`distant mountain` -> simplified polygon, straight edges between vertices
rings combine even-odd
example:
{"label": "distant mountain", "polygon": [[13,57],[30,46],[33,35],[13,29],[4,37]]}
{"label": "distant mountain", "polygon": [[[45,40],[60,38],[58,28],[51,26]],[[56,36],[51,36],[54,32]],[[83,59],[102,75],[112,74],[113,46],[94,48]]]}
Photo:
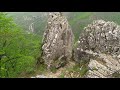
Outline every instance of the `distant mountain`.
{"label": "distant mountain", "polygon": [[[120,13],[118,12],[63,12],[63,13],[67,18],[69,22],[70,26],[71,25],[73,32],[75,36],[76,41],[77,40],[81,32],[85,26],[86,26],[94,20],[102,19],[108,21],[114,21],[116,23],[120,24]],[[8,12],[8,16],[12,16],[17,24],[21,26],[24,30],[30,33],[34,33],[36,34],[43,35],[43,33],[45,29],[45,27],[47,23],[47,16],[48,12]]]}
{"label": "distant mountain", "polygon": [[22,29],[29,33],[41,34],[42,35],[43,34],[46,23],[47,17],[47,13],[45,12],[8,12],[8,16],[12,16],[14,19],[14,20],[16,23],[17,24],[22,28],[24,28]]}
{"label": "distant mountain", "polygon": [[81,32],[82,32],[83,28],[87,26],[89,24],[94,20],[97,20],[102,19],[106,21],[112,21],[120,25],[120,12],[71,12],[67,14],[69,16],[67,17],[70,24],[72,28],[73,32],[75,36],[75,40],[78,40],[79,37]]}

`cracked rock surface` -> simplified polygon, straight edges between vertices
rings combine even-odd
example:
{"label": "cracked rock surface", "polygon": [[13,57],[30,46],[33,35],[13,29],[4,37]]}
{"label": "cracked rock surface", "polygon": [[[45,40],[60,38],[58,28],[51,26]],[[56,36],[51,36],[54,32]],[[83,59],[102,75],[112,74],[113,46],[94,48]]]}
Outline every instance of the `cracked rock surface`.
{"label": "cracked rock surface", "polygon": [[45,62],[45,64],[49,67],[53,67],[58,68],[65,64],[67,61],[71,59],[72,55],[72,48],[73,44],[74,36],[72,32],[71,28],[68,23],[67,19],[66,19],[61,12],[50,12],[48,16],[48,19],[46,29],[43,36],[42,54],[42,57]]}
{"label": "cracked rock surface", "polygon": [[83,60],[87,60],[89,63],[88,65],[89,69],[87,73],[86,77],[93,78],[98,78],[115,77],[120,77],[120,26],[113,22],[107,21],[107,22],[103,20],[95,20],[97,21],[93,21],[93,23],[88,25],[88,26],[84,28],[83,32],[80,36],[79,41],[78,39],[77,45],[74,51],[74,57],[75,61],[79,63],[79,62]]}

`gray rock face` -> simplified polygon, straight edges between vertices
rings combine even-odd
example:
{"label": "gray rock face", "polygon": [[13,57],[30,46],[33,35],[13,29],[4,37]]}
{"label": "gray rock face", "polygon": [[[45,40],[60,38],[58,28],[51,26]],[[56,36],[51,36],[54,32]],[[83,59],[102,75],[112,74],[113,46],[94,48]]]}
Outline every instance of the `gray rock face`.
{"label": "gray rock face", "polygon": [[91,51],[86,50],[85,52],[89,54],[90,55],[94,56],[94,58],[91,58],[89,64],[88,63],[89,71],[87,73],[86,77],[89,78],[110,78],[119,77],[120,79],[120,59],[113,58],[111,55],[99,53],[100,54],[97,54]]}
{"label": "gray rock face", "polygon": [[48,21],[47,25],[46,30],[44,33],[43,37],[42,56],[43,59],[48,66],[48,67],[55,66],[57,68],[61,66],[62,64],[71,59],[72,55],[72,48],[73,44],[74,36],[66,18],[66,17],[63,16],[62,13],[58,12],[52,12],[50,13],[49,14]]}
{"label": "gray rock face", "polygon": [[112,22],[106,22],[102,20],[96,20],[98,21],[94,21],[91,25],[90,23],[86,28],[85,26],[84,31],[80,36],[79,41],[76,43],[78,43],[77,47],[75,51],[76,54],[75,55],[76,60],[80,60],[79,57],[80,57],[79,53],[81,53],[85,50],[91,50],[97,53],[100,53],[98,52],[109,54],[115,56],[113,55],[118,56],[120,55],[120,25],[119,27],[116,23]]}
{"label": "gray rock face", "polygon": [[77,43],[76,49],[74,51],[74,57],[77,62],[80,62],[82,60],[87,60],[89,63],[88,67],[91,69],[88,72],[87,78],[88,77],[112,77],[113,74],[119,71],[120,71],[120,38],[120,26],[113,22],[107,21],[109,22],[107,22],[103,20],[97,20],[90,24],[84,28],[84,32],[81,34],[79,39]]}

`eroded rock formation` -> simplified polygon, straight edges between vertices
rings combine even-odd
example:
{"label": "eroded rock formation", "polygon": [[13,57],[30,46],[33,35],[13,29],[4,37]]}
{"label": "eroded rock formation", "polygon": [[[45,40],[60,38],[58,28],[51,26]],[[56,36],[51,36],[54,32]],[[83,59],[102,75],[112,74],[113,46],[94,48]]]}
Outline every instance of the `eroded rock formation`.
{"label": "eroded rock formation", "polygon": [[49,13],[49,15],[47,23],[46,31],[44,32],[43,39],[42,53],[42,57],[45,62],[45,65],[46,63],[48,67],[53,67],[58,68],[62,65],[66,63],[67,61],[71,59],[72,55],[72,48],[74,36],[66,18],[66,17],[63,16],[61,12],[53,12]]}
{"label": "eroded rock formation", "polygon": [[86,77],[91,78],[111,78],[114,77],[112,78],[116,77],[120,77],[120,59],[112,57],[111,55],[100,53],[99,54],[95,53],[92,51],[87,51],[87,50],[84,52],[88,53],[88,54],[93,56],[93,58],[91,58],[89,64],[88,63],[89,70],[86,75]]}
{"label": "eroded rock formation", "polygon": [[114,75],[116,72],[118,76],[120,73],[120,26],[113,22],[107,21],[109,22],[107,22],[103,20],[97,20],[90,24],[84,28],[84,32],[81,34],[75,50],[74,57],[77,62],[79,62],[83,60],[86,60],[90,63],[88,64],[89,70],[86,77],[115,77]]}

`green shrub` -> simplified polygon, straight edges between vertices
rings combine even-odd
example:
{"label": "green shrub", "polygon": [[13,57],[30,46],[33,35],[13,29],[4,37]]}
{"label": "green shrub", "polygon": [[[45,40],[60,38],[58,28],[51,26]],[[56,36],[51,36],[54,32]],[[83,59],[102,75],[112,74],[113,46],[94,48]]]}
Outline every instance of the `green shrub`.
{"label": "green shrub", "polygon": [[0,21],[1,19],[0,26],[0,62],[0,67],[1,71],[0,73],[0,77],[4,78],[5,77],[15,77],[19,76],[22,72],[29,73],[34,72],[36,60],[36,58],[39,54],[40,52],[39,46],[40,48],[41,37],[38,36],[33,34],[28,34],[23,31],[23,30],[14,23],[12,18],[11,17],[7,17],[6,14],[2,13],[0,13]]}

